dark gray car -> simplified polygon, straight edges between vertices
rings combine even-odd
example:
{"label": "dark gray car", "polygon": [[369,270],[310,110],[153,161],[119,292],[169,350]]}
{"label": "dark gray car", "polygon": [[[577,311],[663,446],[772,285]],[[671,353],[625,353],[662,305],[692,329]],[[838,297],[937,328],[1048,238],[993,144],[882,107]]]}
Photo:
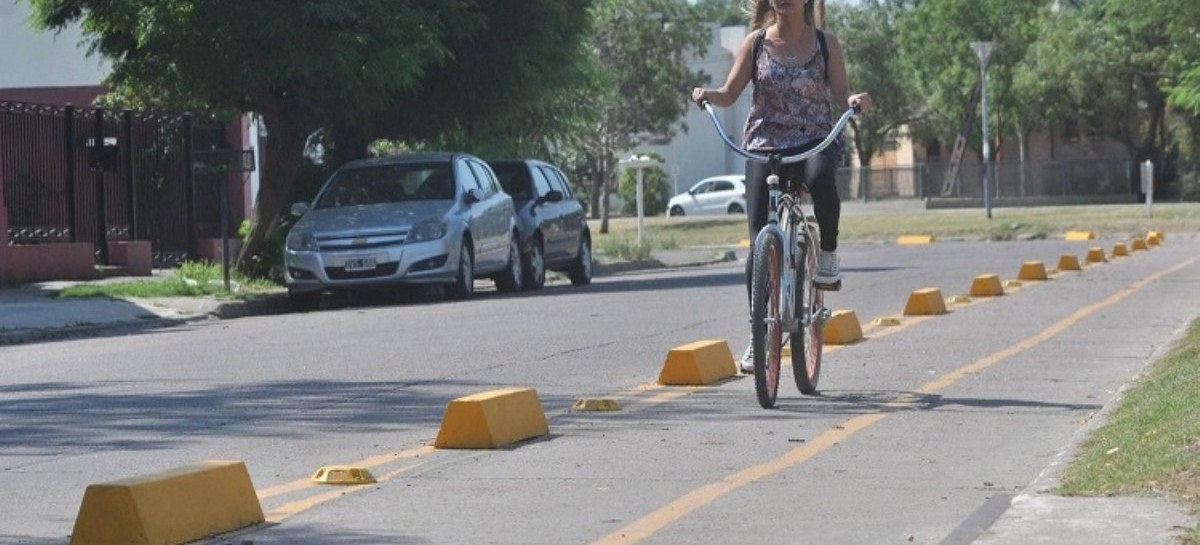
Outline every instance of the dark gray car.
{"label": "dark gray car", "polygon": [[583,207],[572,195],[567,178],[561,170],[552,164],[534,159],[489,161],[505,191],[513,198],[521,244],[522,265],[525,289],[539,289],[544,285],[547,269],[566,273],[574,285],[584,285],[591,282],[593,269],[591,240]]}

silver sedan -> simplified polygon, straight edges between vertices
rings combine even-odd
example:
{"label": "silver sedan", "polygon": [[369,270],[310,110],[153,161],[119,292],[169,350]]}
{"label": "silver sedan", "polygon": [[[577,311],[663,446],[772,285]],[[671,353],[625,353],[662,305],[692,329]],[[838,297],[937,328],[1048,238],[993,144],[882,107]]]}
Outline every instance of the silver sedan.
{"label": "silver sedan", "polygon": [[311,203],[296,203],[291,212],[301,217],[288,234],[284,250],[285,278],[292,303],[304,311],[318,306],[322,292],[388,284],[445,284],[453,297],[464,298],[473,295],[475,277],[492,277],[500,291],[520,291],[523,277],[512,198],[501,189],[491,168],[479,158],[464,152],[402,155],[351,162],[336,170]]}

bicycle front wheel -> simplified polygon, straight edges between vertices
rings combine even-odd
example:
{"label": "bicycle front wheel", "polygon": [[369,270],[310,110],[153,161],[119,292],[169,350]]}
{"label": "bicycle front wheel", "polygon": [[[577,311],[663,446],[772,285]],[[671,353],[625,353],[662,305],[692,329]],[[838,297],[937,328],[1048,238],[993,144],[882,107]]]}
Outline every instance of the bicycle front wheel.
{"label": "bicycle front wheel", "polygon": [[823,291],[819,289],[813,279],[817,266],[817,239],[809,232],[804,232],[796,260],[796,283],[794,308],[797,316],[807,320],[807,324],[802,326],[798,332],[791,334],[790,341],[793,372],[796,384],[802,394],[813,395],[818,393],[817,385],[820,376],[823,346]]}
{"label": "bicycle front wheel", "polygon": [[782,334],[780,277],[782,270],[782,246],[778,236],[759,236],[755,243],[753,268],[751,284],[751,317],[755,386],[757,398],[762,408],[773,408],[776,402],[779,379],[782,348]]}

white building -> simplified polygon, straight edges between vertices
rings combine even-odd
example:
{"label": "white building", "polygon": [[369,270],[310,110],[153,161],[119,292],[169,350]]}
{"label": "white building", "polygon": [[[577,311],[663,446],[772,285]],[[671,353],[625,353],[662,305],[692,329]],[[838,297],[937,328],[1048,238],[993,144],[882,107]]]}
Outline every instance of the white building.
{"label": "white building", "polygon": [[[745,170],[745,160],[727,148],[718,135],[707,113],[693,106],[684,119],[688,131],[678,133],[670,142],[644,146],[639,149],[654,152],[664,157],[668,178],[673,185],[673,194],[685,191],[703,178],[725,174],[743,174]],[[693,59],[689,66],[694,70],[701,70],[711,78],[706,87],[718,87],[723,84],[732,66],[735,54],[746,34],[747,28],[743,26],[721,27],[714,23],[709,25],[712,38],[705,56]],[[735,143],[740,144],[743,127],[748,113],[751,100],[751,89],[747,88],[732,107],[717,110],[726,131]]]}

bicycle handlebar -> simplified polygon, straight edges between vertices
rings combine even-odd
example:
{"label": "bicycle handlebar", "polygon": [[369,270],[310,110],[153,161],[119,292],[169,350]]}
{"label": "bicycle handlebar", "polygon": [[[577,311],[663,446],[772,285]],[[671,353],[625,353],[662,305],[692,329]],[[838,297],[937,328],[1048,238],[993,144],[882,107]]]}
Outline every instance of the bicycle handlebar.
{"label": "bicycle handlebar", "polygon": [[[861,108],[855,104],[844,112],[829,134],[815,148],[793,155],[779,157],[780,164],[788,164],[798,162],[809,158],[819,153],[832,144],[844,129],[850,118],[859,113]],[[747,159],[766,163],[771,161],[773,155],[762,155],[744,150],[739,146],[733,143],[719,120],[711,103],[708,99],[702,99],[698,105],[708,113],[722,140],[734,151]]]}

